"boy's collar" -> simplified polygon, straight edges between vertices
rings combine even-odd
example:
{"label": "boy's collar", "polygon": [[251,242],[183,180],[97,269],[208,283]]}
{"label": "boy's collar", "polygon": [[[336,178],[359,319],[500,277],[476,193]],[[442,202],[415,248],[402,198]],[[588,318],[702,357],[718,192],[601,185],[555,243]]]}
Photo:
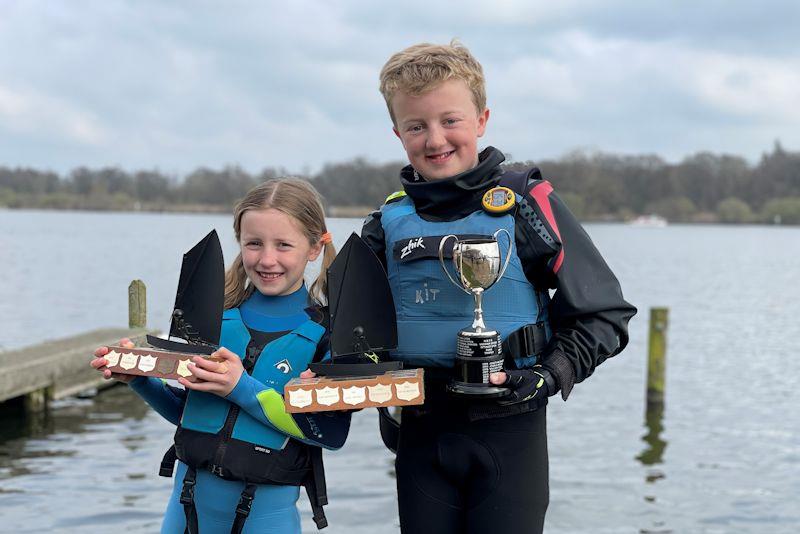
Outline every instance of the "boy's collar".
{"label": "boy's collar", "polygon": [[401,172],[401,180],[404,186],[408,184],[430,183],[449,182],[463,189],[474,189],[477,182],[480,182],[487,169],[492,169],[502,163],[505,159],[503,153],[490,145],[478,154],[478,164],[474,167],[454,176],[442,179],[435,180],[430,182],[421,175],[410,164],[403,168]]}
{"label": "boy's collar", "polygon": [[502,152],[493,147],[488,147],[479,154],[479,163],[473,168],[452,177],[431,181],[426,181],[421,177],[415,179],[413,166],[406,166],[401,172],[401,180],[404,190],[414,202],[417,212],[437,217],[442,216],[446,218],[465,209],[471,211],[479,208],[482,192],[496,184],[502,171],[499,166],[505,158]]}

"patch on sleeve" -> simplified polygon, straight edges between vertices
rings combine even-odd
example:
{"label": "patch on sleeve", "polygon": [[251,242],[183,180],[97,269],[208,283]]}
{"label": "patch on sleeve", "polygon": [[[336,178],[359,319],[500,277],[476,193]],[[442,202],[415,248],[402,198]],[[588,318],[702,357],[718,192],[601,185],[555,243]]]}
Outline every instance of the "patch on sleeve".
{"label": "patch on sleeve", "polygon": [[256,396],[264,414],[269,421],[278,429],[285,433],[294,437],[304,439],[305,436],[296,423],[292,415],[286,412],[283,398],[278,392],[273,389],[268,389],[258,393]]}

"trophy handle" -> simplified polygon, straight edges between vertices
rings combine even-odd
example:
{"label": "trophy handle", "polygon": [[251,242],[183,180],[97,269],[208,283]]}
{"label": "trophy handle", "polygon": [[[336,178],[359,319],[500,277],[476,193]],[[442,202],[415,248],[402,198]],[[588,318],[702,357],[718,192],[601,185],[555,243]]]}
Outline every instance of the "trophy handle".
{"label": "trophy handle", "polygon": [[450,274],[443,257],[444,247],[445,243],[451,238],[457,239],[456,235],[451,234],[442,238],[440,242],[439,249],[439,257],[441,266],[449,280],[457,287],[468,294],[472,294],[470,291],[463,287],[463,285],[457,282]]}
{"label": "trophy handle", "polygon": [[509,263],[511,257],[511,253],[513,246],[513,242],[509,232],[505,229],[501,228],[492,235],[498,242],[498,248],[499,246],[499,241],[497,237],[501,232],[506,234],[509,240],[508,248],[506,254],[506,258],[503,264],[502,268],[497,276],[496,281],[499,281],[502,277]]}

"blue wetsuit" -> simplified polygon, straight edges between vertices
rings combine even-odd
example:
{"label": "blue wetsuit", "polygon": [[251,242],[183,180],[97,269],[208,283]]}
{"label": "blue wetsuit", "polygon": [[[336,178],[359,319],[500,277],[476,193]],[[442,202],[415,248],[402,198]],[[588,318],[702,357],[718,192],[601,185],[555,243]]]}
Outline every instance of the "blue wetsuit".
{"label": "blue wetsuit", "polygon": [[[205,470],[197,469],[194,500],[200,532],[204,534],[230,533],[236,507],[245,486],[244,482],[223,479]],[[263,333],[283,332],[294,329],[310,319],[305,310],[308,300],[307,291],[304,287],[290,295],[273,297],[262,295],[257,291],[239,307],[243,321],[256,339]],[[299,494],[299,486],[262,484],[258,486],[251,510],[242,533],[275,533],[288,534],[300,532],[300,519],[296,504]],[[322,413],[318,414],[298,414],[292,418],[305,437],[302,442],[331,449],[343,446],[349,427],[350,415],[341,413]],[[180,423],[187,396],[187,391],[166,385],[162,380],[138,378],[129,385],[161,415],[174,424]],[[263,424],[276,427],[265,414],[257,395],[271,389],[244,372],[235,388],[226,398]],[[183,533],[185,529],[184,509],[180,502],[180,495],[187,466],[179,461],[173,490],[160,532],[172,534]]]}

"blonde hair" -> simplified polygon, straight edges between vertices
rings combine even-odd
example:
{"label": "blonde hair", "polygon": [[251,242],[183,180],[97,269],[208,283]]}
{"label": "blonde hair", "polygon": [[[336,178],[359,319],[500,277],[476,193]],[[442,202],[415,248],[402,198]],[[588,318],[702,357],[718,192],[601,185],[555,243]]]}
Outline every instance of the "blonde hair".
{"label": "blonde hair", "polygon": [[[290,178],[281,178],[267,181],[250,190],[242,200],[237,203],[234,210],[234,230],[237,243],[241,237],[241,223],[244,213],[251,210],[275,209],[293,217],[312,246],[322,243],[323,249],[323,257],[321,271],[319,275],[309,288],[309,293],[318,303],[326,304],[327,281],[326,272],[336,255],[336,251],[329,239],[322,240],[323,235],[327,232],[324,213],[319,194],[313,186],[306,181]],[[237,307],[253,293],[254,287],[247,278],[240,252],[225,274],[225,309]]]}
{"label": "blonde hair", "polygon": [[472,99],[479,114],[486,108],[486,96],[485,81],[482,67],[463,44],[454,39],[447,45],[436,45],[428,43],[420,43],[407,48],[391,56],[382,69],[380,75],[380,90],[386,102],[392,121],[396,126],[396,120],[392,107],[392,101],[398,90],[415,97],[433,89],[441,83],[451,79],[456,79],[464,81],[472,93]]}

